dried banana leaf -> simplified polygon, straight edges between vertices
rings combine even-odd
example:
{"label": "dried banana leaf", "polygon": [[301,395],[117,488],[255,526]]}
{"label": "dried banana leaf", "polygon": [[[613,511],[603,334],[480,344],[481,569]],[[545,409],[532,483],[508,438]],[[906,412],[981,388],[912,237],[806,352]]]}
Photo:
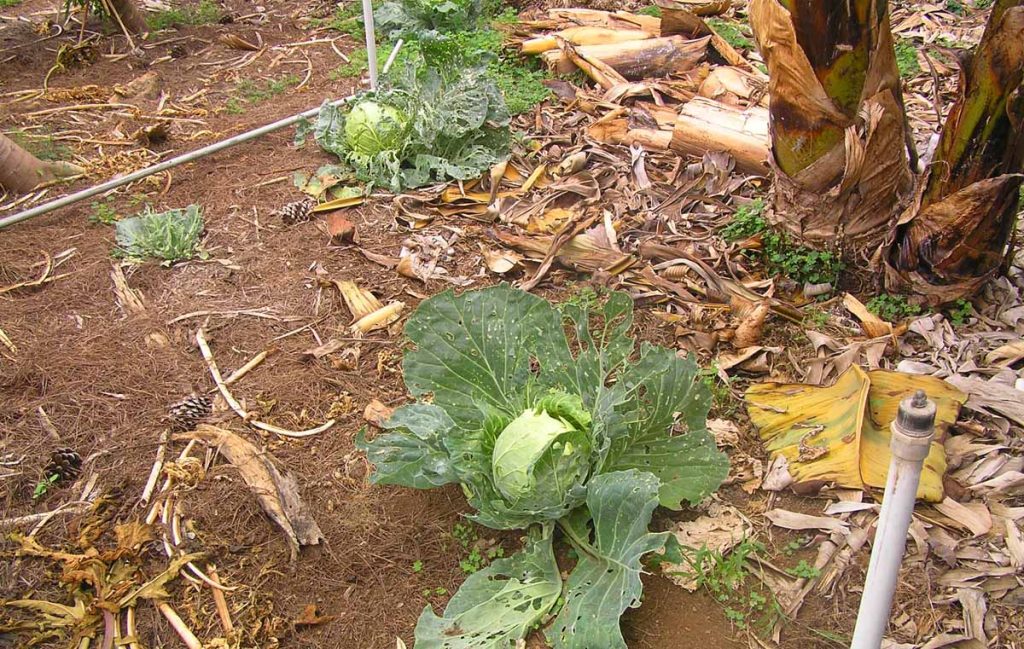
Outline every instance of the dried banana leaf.
{"label": "dried banana leaf", "polygon": [[807,487],[829,484],[849,488],[884,488],[891,457],[889,449],[890,431],[900,400],[919,389],[924,389],[937,405],[936,437],[925,463],[918,491],[918,499],[938,503],[944,496],[942,479],[946,469],[943,441],[950,426],[955,422],[966,395],[940,379],[879,370],[867,373],[853,365],[830,388],[800,384],[756,384],[746,394],[750,416],[770,452],[785,457],[795,483]]}

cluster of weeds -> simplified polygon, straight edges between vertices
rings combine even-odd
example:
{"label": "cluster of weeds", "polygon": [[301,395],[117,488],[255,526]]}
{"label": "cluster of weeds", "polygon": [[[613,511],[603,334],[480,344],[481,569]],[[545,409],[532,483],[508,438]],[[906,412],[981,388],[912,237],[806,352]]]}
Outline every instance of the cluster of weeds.
{"label": "cluster of weeds", "polygon": [[262,82],[250,80],[244,80],[238,83],[236,87],[237,96],[229,98],[225,104],[227,112],[233,114],[242,114],[245,109],[244,104],[258,104],[280,95],[300,83],[301,79],[298,75],[290,74],[277,79],[268,79]]}
{"label": "cluster of weeds", "polygon": [[[450,31],[423,41],[406,38],[391,69],[397,70],[421,55],[435,66],[443,68],[484,63],[489,76],[503,93],[510,113],[514,115],[526,112],[550,97],[550,90],[542,83],[548,76],[535,59],[526,59],[504,49],[502,33],[487,25],[465,24],[450,24]],[[364,33],[361,3],[353,1],[341,4],[329,21],[312,21],[313,26],[323,25],[362,40]],[[350,55],[350,61],[336,68],[328,75],[334,80],[360,77],[368,69],[368,59],[365,49],[358,49]],[[487,12],[493,23],[512,24],[518,20],[514,9],[496,7]],[[379,45],[378,69],[380,73],[388,53],[393,49],[394,43],[382,41]]]}
{"label": "cluster of weeds", "polygon": [[713,363],[710,367],[701,369],[700,373],[701,379],[710,391],[712,398],[712,411],[719,416],[728,417],[735,415],[739,407],[737,400],[733,396],[729,381],[722,378],[717,363]]}
{"label": "cluster of weeds", "polygon": [[563,301],[565,305],[586,311],[594,311],[599,303],[599,295],[593,288],[585,284],[579,284],[571,283],[571,294]]}
{"label": "cluster of weeds", "polygon": [[111,202],[109,200],[101,202],[95,202],[91,203],[92,212],[89,217],[89,222],[96,224],[111,225],[115,223],[119,220],[118,213]]}
{"label": "cluster of weeds", "polygon": [[741,241],[756,236],[760,236],[761,245],[757,255],[770,274],[786,276],[797,282],[814,284],[835,283],[842,268],[842,264],[837,255],[828,251],[818,251],[794,244],[787,235],[771,228],[763,216],[764,204],[761,198],[739,208],[730,223],[721,232],[722,237],[729,242]]}
{"label": "cluster of weeds", "polygon": [[20,129],[4,133],[16,144],[40,160],[49,161],[69,160],[72,156],[72,149],[54,139],[53,135],[46,133],[41,134],[29,133]]}
{"label": "cluster of weeds", "polygon": [[19,5],[23,0],[0,0],[0,9],[12,7]]}
{"label": "cluster of weeds", "polygon": [[968,301],[962,298],[957,300],[950,306],[946,310],[946,314],[953,326],[962,326],[968,322],[973,313],[973,305]]}
{"label": "cluster of weeds", "polygon": [[895,52],[898,69],[901,77],[905,79],[911,79],[920,73],[921,69],[917,53],[918,46],[911,40],[907,39],[899,39],[895,44]]}
{"label": "cluster of weeds", "polygon": [[945,5],[945,10],[958,16],[965,16],[967,12],[963,3],[959,0],[946,0]]}
{"label": "cluster of weeds", "polygon": [[804,579],[815,579],[820,576],[820,570],[809,563],[805,559],[801,559],[796,566],[787,570],[788,573],[796,577]]}
{"label": "cluster of weeds", "polygon": [[468,575],[474,573],[485,567],[495,559],[504,557],[504,548],[499,545],[494,545],[488,548],[482,548],[478,534],[475,528],[470,524],[457,523],[452,529],[452,537],[456,542],[466,553],[459,563],[461,570]]}
{"label": "cluster of weeds", "polygon": [[749,39],[742,26],[732,22],[716,18],[710,18],[706,22],[719,36],[737,50],[754,50],[754,43]]}
{"label": "cluster of weeds", "polygon": [[867,302],[866,306],[868,310],[884,320],[892,322],[898,321],[921,314],[922,310],[920,306],[908,302],[906,297],[901,295],[884,294],[880,294]]}
{"label": "cluster of weeds", "polygon": [[755,555],[765,553],[764,545],[747,537],[726,554],[706,548],[696,549],[683,547],[672,543],[674,538],[670,537],[663,560],[688,567],[680,576],[693,579],[698,587],[707,590],[724,608],[724,616],[738,629],[746,630],[753,628],[758,631],[767,632],[784,616],[781,607],[772,595],[755,588],[747,588],[748,560]]}
{"label": "cluster of weeds", "polygon": [[813,329],[821,329],[826,325],[830,318],[830,314],[826,311],[819,308],[811,308],[804,312],[804,322]]}
{"label": "cluster of weeds", "polygon": [[198,205],[191,205],[182,209],[172,209],[157,213],[148,206],[137,216],[116,221],[116,236],[118,247],[114,252],[115,256],[137,261],[152,258],[161,259],[165,265],[190,259],[196,256],[204,257],[206,253],[200,249],[200,240],[206,225]]}
{"label": "cluster of weeds", "polygon": [[211,0],[201,0],[197,5],[171,8],[152,14],[147,21],[150,28],[155,31],[183,26],[194,26],[218,23],[223,16],[220,7]]}
{"label": "cluster of weeds", "polygon": [[641,8],[637,13],[643,15],[651,16],[660,18],[662,14],[661,8],[656,5],[652,5]]}
{"label": "cluster of weeds", "polygon": [[360,48],[349,53],[347,62],[343,63],[328,73],[329,79],[336,81],[348,78],[359,78],[368,68],[368,55],[365,48]]}

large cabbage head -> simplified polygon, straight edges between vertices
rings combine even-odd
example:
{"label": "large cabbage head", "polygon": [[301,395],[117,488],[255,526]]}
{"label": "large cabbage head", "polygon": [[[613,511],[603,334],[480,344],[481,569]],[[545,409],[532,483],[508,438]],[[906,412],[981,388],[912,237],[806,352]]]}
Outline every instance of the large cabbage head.
{"label": "large cabbage head", "polygon": [[401,148],[405,135],[406,119],[396,108],[368,100],[356,104],[349,113],[345,122],[345,137],[347,146],[355,155],[370,158],[384,151],[397,150]]}
{"label": "large cabbage head", "polygon": [[591,464],[592,444],[590,434],[591,417],[579,397],[560,393],[551,393],[510,422],[497,437],[492,454],[492,475],[496,488],[511,507],[524,510],[537,510],[558,506],[587,479]]}

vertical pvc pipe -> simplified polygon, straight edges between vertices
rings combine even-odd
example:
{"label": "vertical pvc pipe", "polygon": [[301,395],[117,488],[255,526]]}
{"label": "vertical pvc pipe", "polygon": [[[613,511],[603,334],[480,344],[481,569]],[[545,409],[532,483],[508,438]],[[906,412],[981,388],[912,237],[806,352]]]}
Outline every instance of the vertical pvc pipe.
{"label": "vertical pvc pipe", "polygon": [[929,400],[922,390],[918,390],[913,396],[902,401],[896,419],[892,425],[891,451],[892,455],[882,507],[873,543],[871,556],[859,610],[851,649],[879,649],[889,622],[892,602],[902,561],[924,460],[928,455],[934,435],[935,403]]}
{"label": "vertical pvc pipe", "polygon": [[372,0],[362,0],[363,14],[367,55],[371,90],[376,90],[378,85],[377,68],[377,55],[373,11]]}

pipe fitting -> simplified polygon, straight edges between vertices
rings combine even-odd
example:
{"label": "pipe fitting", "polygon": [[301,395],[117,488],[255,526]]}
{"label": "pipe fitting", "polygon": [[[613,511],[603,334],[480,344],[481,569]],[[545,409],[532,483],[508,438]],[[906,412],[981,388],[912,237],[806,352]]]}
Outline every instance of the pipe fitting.
{"label": "pipe fitting", "polygon": [[936,404],[928,399],[923,390],[918,390],[914,395],[901,401],[896,418],[891,425],[891,436],[890,449],[893,455],[903,460],[914,462],[921,462],[928,456],[934,436],[934,424],[936,413]]}

